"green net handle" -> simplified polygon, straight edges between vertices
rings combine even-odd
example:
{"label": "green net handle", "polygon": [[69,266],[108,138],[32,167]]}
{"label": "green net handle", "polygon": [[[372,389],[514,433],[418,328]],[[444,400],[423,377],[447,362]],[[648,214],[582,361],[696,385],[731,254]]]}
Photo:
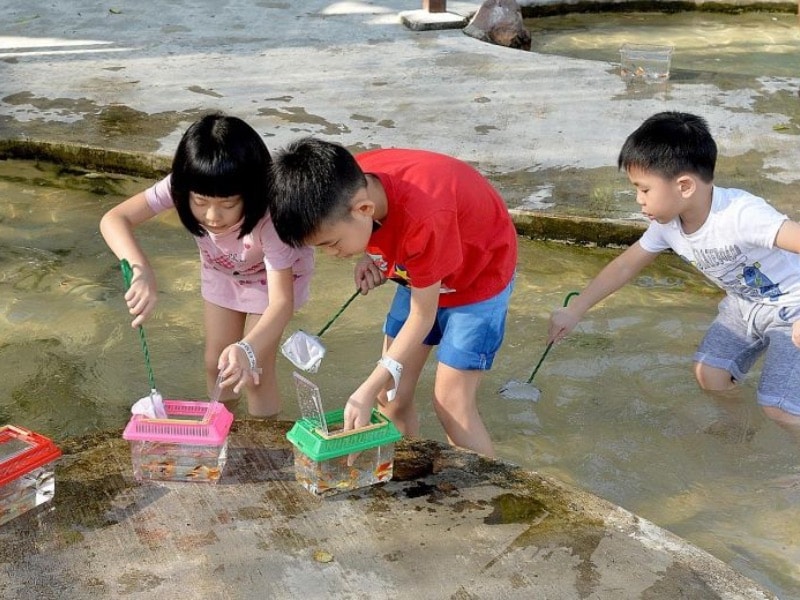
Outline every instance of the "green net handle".
{"label": "green net handle", "polygon": [[[138,325],[138,330],[141,347],[144,358],[151,390],[156,390],[154,374],[151,364],[149,350],[144,329],[142,325]],[[125,290],[130,289],[133,277],[133,270],[127,259],[122,259],[120,262],[121,269],[125,285]]]}

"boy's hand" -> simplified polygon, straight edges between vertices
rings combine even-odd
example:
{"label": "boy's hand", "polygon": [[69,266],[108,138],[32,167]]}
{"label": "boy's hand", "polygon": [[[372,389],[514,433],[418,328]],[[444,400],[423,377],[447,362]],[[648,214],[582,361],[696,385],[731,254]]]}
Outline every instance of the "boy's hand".
{"label": "boy's hand", "polygon": [[560,341],[573,330],[580,320],[580,316],[574,314],[567,308],[560,308],[553,311],[550,316],[548,335],[548,343],[556,342]]}
{"label": "boy's hand", "polygon": [[133,328],[140,326],[148,317],[154,309],[157,301],[157,289],[154,275],[150,269],[136,265],[133,269],[133,276],[130,287],[125,293],[124,298],[131,314],[135,317],[131,324]]}
{"label": "boy's hand", "polygon": [[345,406],[344,413],[344,429],[345,431],[367,426],[371,423],[371,419],[372,409],[374,405],[374,395],[371,397],[361,392],[361,387],[350,396]]}
{"label": "boy's hand", "polygon": [[791,338],[796,347],[800,348],[800,321],[794,321],[792,328],[792,336]]}
{"label": "boy's hand", "polygon": [[[348,400],[345,406],[344,413],[344,430],[347,431],[356,429],[367,426],[371,423],[371,418],[373,402],[369,400],[369,396],[360,394],[360,387]],[[348,467],[352,467],[361,452],[357,452],[347,456],[347,463]]]}
{"label": "boy's hand", "polygon": [[387,279],[384,272],[380,270],[373,260],[369,255],[366,255],[359,260],[354,269],[354,278],[356,287],[361,290],[361,294],[366,294],[371,290],[386,282]]}

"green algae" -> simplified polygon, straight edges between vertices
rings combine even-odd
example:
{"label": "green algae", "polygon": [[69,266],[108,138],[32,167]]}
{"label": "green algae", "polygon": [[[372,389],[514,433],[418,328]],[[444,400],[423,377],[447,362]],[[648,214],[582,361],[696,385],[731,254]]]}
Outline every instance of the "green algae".
{"label": "green algae", "polygon": [[[272,117],[279,123],[286,123],[290,125],[314,125],[322,127],[319,134],[328,136],[339,135],[351,132],[350,128],[343,124],[339,123],[332,123],[323,117],[309,113],[302,107],[283,107],[279,108],[265,108],[259,109],[258,114],[264,116]],[[294,127],[293,131],[302,131],[301,129]]]}
{"label": "green algae", "polygon": [[[35,140],[62,140],[78,144],[106,148],[110,146],[122,149],[141,149],[152,152],[160,150],[159,141],[188,121],[193,121],[206,111],[195,109],[184,111],[169,111],[150,114],[136,110],[122,104],[101,104],[86,98],[70,98],[37,96],[27,91],[8,95],[2,98],[5,103],[15,106],[31,106],[41,111],[56,111],[62,115],[74,117],[63,122],[38,119],[22,122],[6,117],[2,121],[6,139]],[[119,85],[118,81],[109,80],[109,85]]]}
{"label": "green algae", "polygon": [[515,523],[529,523],[538,522],[549,514],[543,501],[538,498],[509,493],[496,496],[492,501],[494,511],[484,519],[485,524],[493,525]]}
{"label": "green algae", "polygon": [[772,93],[763,93],[754,99],[753,110],[760,114],[767,114],[772,113],[786,116],[785,120],[773,127],[773,131],[787,135],[800,135],[800,91],[793,93],[786,90],[779,90]]}

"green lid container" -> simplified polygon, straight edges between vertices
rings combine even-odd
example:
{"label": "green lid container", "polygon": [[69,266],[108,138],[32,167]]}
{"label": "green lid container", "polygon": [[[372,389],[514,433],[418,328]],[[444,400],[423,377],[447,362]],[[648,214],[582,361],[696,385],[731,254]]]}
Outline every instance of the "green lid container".
{"label": "green lid container", "polygon": [[[370,425],[354,430],[346,431],[335,431],[326,436],[317,426],[315,421],[304,418],[297,420],[285,437],[301,452],[315,461],[322,462],[352,453],[356,453],[376,447],[396,442],[402,439],[402,435],[393,423],[379,412],[373,408]],[[344,408],[325,413],[325,418],[329,428],[335,428],[342,425],[344,421]]]}

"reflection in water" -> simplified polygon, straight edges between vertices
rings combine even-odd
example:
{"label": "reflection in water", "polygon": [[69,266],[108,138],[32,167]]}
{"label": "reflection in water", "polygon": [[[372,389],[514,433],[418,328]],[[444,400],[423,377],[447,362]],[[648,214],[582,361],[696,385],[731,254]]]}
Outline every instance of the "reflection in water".
{"label": "reflection in water", "polygon": [[[570,337],[552,349],[535,378],[542,397],[537,404],[502,398],[496,391],[507,380],[527,378],[544,349],[547,317],[570,290],[580,289],[617,251],[520,240],[520,270],[509,316],[507,342],[482,388],[481,411],[501,457],[584,487],[689,539],[785,597],[800,597],[800,470],[797,465],[798,447],[787,432],[764,418],[754,404],[754,376],[734,394],[710,396],[698,391],[691,372],[691,355],[716,310],[719,292],[698,278],[690,268],[666,257],[632,284],[595,309]],[[97,222],[104,211],[148,182],[113,179],[103,194],[97,194],[97,177],[89,188],[79,174],[56,176],[55,168],[10,161],[0,167],[0,421],[28,426],[58,439],[102,428],[122,428],[131,404],[150,389],[136,336],[122,302],[122,280],[117,263],[100,238]],[[198,287],[196,248],[172,214],[142,227],[141,236],[159,277],[160,305],[146,327],[158,389],[171,398],[204,398],[202,308]],[[337,408],[371,370],[380,352],[380,326],[393,289],[388,285],[356,300],[324,335],[328,353],[319,372],[310,377],[320,386],[327,409]],[[350,295],[352,264],[320,257],[310,305],[294,318],[287,331],[317,331]],[[424,436],[443,441],[443,434],[429,403],[435,369],[431,362],[422,376],[418,399]],[[286,419],[298,416],[289,362],[279,363]]]}

